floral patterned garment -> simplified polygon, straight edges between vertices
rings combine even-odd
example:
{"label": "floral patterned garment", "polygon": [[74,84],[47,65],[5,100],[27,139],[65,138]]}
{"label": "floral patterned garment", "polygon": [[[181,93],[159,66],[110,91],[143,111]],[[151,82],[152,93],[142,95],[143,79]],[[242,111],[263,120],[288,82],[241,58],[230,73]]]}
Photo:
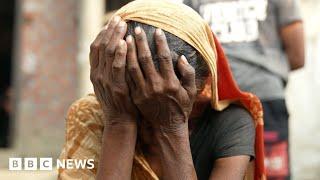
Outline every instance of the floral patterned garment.
{"label": "floral patterned garment", "polygon": [[[95,165],[93,169],[64,169],[60,168],[58,171],[58,179],[67,179],[65,180],[74,179],[95,179],[96,174],[99,161],[100,153],[102,142],[102,137],[105,121],[103,117],[103,113],[97,100],[94,94],[89,95],[74,102],[69,109],[66,120],[66,130],[65,143],[61,154],[59,158],[60,160],[67,159],[82,159],[80,160],[94,159],[94,165]],[[132,179],[147,180],[158,180],[158,178],[152,170],[146,161],[142,154],[137,151],[134,160],[133,166]]]}

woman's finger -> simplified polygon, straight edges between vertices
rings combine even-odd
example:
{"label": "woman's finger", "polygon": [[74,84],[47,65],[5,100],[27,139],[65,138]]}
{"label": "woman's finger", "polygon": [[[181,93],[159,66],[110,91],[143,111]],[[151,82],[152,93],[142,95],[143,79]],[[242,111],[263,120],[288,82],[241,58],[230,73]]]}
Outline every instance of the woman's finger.
{"label": "woman's finger", "polygon": [[99,61],[99,47],[102,39],[105,35],[107,32],[108,25],[107,25],[105,26],[104,26],[100,33],[97,36],[93,42],[91,43],[90,48],[90,55],[89,53],[90,63],[91,69],[96,69],[98,65]]}
{"label": "woman's finger", "polygon": [[106,50],[105,48],[105,53],[107,69],[110,70],[111,66],[112,66],[113,60],[115,56],[115,50],[117,46],[119,41],[123,39],[126,33],[127,25],[124,21],[120,21],[122,22],[119,22],[116,28],[115,28],[111,38],[109,42],[108,43]]}
{"label": "woman's finger", "polygon": [[143,87],[145,79],[144,81],[144,79],[142,71],[141,71],[137,57],[135,43],[134,39],[130,34],[126,39],[128,49],[127,52],[127,69],[134,83],[137,87]]}
{"label": "woman's finger", "polygon": [[140,27],[136,27],[135,30],[135,34],[136,46],[138,54],[138,60],[142,70],[146,78],[152,80],[157,74],[157,72],[154,66],[151,53],[149,47],[146,35],[142,28]]}
{"label": "woman's finger", "polygon": [[104,31],[106,31],[105,32],[101,39],[99,46],[99,67],[101,71],[104,69],[106,62],[106,57],[105,52],[111,38],[113,34],[121,19],[119,16],[115,16],[111,22],[108,25]]}
{"label": "woman's finger", "polygon": [[166,79],[174,78],[175,76],[174,70],[172,62],[172,58],[171,55],[170,50],[167,43],[166,37],[162,30],[158,28],[156,31],[155,36],[155,40],[157,49],[157,53],[159,60],[160,67],[160,71],[163,77]]}
{"label": "woman's finger", "polygon": [[119,42],[117,47],[115,51],[115,56],[112,65],[112,79],[114,83],[120,84],[124,84],[126,83],[125,74],[126,59],[127,49],[127,45],[125,41],[121,39]]}
{"label": "woman's finger", "polygon": [[181,75],[181,81],[182,85],[190,95],[196,95],[197,91],[195,81],[195,72],[194,68],[190,65],[184,55],[183,55],[179,58],[178,63],[178,69]]}
{"label": "woman's finger", "polygon": [[132,97],[132,93],[137,90],[135,89],[137,88],[131,76],[127,73],[125,73],[125,76],[128,87],[130,91]]}

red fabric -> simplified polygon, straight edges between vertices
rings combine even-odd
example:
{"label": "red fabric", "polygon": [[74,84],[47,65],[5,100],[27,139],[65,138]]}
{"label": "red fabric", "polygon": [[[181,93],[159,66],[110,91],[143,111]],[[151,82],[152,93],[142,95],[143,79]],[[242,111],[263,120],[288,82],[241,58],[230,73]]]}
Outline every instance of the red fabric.
{"label": "red fabric", "polygon": [[219,100],[237,100],[250,112],[252,116],[255,121],[256,127],[255,152],[256,156],[255,161],[255,175],[254,173],[255,180],[265,179],[266,175],[264,164],[264,140],[263,135],[264,131],[263,125],[263,121],[262,117],[263,113],[262,106],[259,100],[255,95],[241,91],[233,78],[230,67],[229,66],[228,61],[220,44],[214,34],[213,36],[215,41],[217,56],[217,71],[218,95]]}

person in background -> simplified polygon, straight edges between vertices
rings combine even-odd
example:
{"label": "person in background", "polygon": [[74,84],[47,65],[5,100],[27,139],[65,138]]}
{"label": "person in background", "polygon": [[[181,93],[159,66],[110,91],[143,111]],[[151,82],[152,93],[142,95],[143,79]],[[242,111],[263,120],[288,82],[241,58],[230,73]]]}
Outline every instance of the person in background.
{"label": "person in background", "polygon": [[289,139],[288,134],[288,114],[285,102],[285,88],[288,78],[288,72],[299,69],[304,66],[304,36],[302,19],[299,12],[299,8],[297,0],[198,0],[185,0],[184,3],[196,10],[208,22],[222,44],[229,61],[235,79],[242,90],[254,93],[261,99],[264,111],[265,129],[265,144],[266,164],[268,179],[290,179],[290,168],[288,146]]}

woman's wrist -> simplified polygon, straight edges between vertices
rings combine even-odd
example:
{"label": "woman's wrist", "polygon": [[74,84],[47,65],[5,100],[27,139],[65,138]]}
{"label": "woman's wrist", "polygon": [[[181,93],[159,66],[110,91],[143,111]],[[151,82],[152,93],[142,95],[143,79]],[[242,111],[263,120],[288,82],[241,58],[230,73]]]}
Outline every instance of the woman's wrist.
{"label": "woman's wrist", "polygon": [[189,138],[188,126],[186,122],[185,125],[173,128],[168,131],[167,127],[163,129],[157,130],[155,134],[155,140],[159,149],[160,153],[161,164],[163,172],[163,179],[179,179],[182,173],[186,178],[181,179],[196,179],[195,169],[193,164]]}
{"label": "woman's wrist", "polygon": [[136,120],[134,120],[126,118],[125,121],[123,118],[122,120],[116,119],[107,119],[106,122],[104,129],[104,133],[109,133],[114,134],[125,135],[130,134],[128,135],[136,134],[137,132],[137,125]]}
{"label": "woman's wrist", "polygon": [[[97,179],[129,179],[131,173],[134,156],[137,137],[137,125],[135,121],[117,121],[114,119],[107,119],[104,127],[102,147],[98,172]],[[118,178],[123,177],[125,178]]]}
{"label": "woman's wrist", "polygon": [[160,125],[159,127],[155,128],[154,129],[156,138],[160,138],[167,137],[175,139],[188,138],[189,140],[189,136],[188,123],[183,123],[185,124],[182,124],[174,126],[164,126]]}
{"label": "woman's wrist", "polygon": [[136,117],[135,117],[132,115],[125,113],[118,113],[112,112],[105,110],[103,112],[106,124],[107,125],[115,125],[119,126],[132,125],[136,124]]}

